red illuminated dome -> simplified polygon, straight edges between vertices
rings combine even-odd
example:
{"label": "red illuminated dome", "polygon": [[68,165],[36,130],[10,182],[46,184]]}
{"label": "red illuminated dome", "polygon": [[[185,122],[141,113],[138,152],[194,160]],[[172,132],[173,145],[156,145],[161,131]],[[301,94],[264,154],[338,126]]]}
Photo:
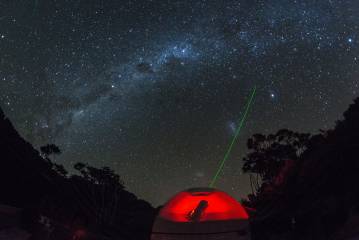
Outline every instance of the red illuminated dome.
{"label": "red illuminated dome", "polygon": [[231,240],[234,239],[250,239],[248,219],[248,214],[238,201],[237,201],[225,192],[210,188],[198,188],[187,190],[179,193],[169,200],[160,211],[158,216],[155,221],[153,228],[151,239],[153,240],[174,239],[197,239],[195,240],[204,239],[208,240],[215,239]]}
{"label": "red illuminated dome", "polygon": [[192,189],[178,193],[164,206],[160,212],[160,216],[165,219],[178,222],[199,221],[216,221],[225,220],[248,219],[248,215],[239,202],[224,192],[218,190],[207,188],[203,188],[201,189]]}

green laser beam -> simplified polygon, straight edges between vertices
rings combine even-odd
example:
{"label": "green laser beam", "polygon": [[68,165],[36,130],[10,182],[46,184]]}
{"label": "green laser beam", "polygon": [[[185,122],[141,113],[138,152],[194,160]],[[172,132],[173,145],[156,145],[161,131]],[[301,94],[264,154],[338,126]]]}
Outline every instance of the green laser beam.
{"label": "green laser beam", "polygon": [[238,128],[237,128],[230,144],[224,156],[224,157],[220,163],[219,167],[211,182],[210,183],[209,187],[213,187],[223,169],[224,166],[236,141],[247,117],[249,110],[255,97],[256,91],[256,86],[254,86],[254,87],[251,94],[249,99],[247,102],[243,116],[240,121]]}

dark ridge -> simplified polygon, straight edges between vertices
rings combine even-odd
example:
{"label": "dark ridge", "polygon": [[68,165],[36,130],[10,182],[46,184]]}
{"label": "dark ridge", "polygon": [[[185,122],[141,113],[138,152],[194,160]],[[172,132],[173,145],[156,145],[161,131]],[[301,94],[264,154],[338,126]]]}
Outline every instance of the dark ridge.
{"label": "dark ridge", "polygon": [[[97,239],[148,239],[156,210],[147,202],[139,199],[133,194],[126,190],[119,177],[110,169],[105,167],[100,169],[79,163],[74,166],[80,174],[68,176],[60,165],[52,163],[48,155],[42,155],[28,142],[22,138],[0,108],[0,206],[6,205],[21,209],[22,215],[20,227],[25,229],[32,234],[32,239],[42,239],[49,229],[48,222],[51,226],[51,239],[73,239],[76,235],[86,233],[86,235]],[[50,145],[41,150],[49,150]],[[59,148],[55,153],[60,153]],[[0,230],[2,224],[0,220]],[[2,214],[0,210],[0,219]]]}
{"label": "dark ridge", "polygon": [[5,204],[11,204],[17,207],[28,207],[39,201],[43,195],[50,191],[51,187],[51,182],[57,180],[59,176],[51,169],[51,165],[45,162],[41,157],[38,151],[33,148],[31,144],[24,140],[15,129],[9,119],[6,118],[2,110],[0,108],[0,161],[1,165],[0,172],[0,188],[2,193],[0,197],[0,201]]}
{"label": "dark ridge", "polygon": [[[299,158],[283,159],[279,168],[275,168],[276,174],[261,185],[255,194],[249,196],[248,206],[256,208],[256,213],[253,218],[253,225],[254,239],[345,239],[359,235],[359,228],[351,228],[351,230],[342,230],[359,223],[359,119],[359,98],[356,98],[343,115],[343,119],[337,122],[335,128],[310,137],[306,143],[307,149]],[[264,158],[278,159],[281,155],[286,155],[285,151],[268,151]],[[263,156],[256,150],[252,156]],[[247,161],[256,160],[248,154]],[[258,142],[252,141],[250,146]],[[279,142],[275,142],[275,146],[279,146]],[[267,137],[262,136],[261,141]]]}

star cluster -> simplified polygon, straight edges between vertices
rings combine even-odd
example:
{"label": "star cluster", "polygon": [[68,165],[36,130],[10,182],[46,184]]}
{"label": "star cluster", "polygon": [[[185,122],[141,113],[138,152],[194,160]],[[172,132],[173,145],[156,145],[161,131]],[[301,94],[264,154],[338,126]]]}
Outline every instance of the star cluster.
{"label": "star cluster", "polygon": [[113,167],[122,177],[128,189],[155,204],[160,204],[175,192],[188,187],[208,185],[238,125],[238,120],[243,113],[245,102],[253,86],[257,86],[258,94],[247,123],[218,183],[219,187],[238,197],[250,192],[247,176],[241,174],[241,159],[245,153],[245,139],[256,132],[267,133],[283,128],[312,132],[331,127],[354,97],[359,94],[359,2],[349,0],[277,0],[179,1],[133,0],[123,1],[101,0],[96,1],[74,0],[18,0],[0,4],[0,104],[23,136],[36,146],[51,142],[57,143],[64,153],[54,160],[69,168],[79,160],[97,166]]}

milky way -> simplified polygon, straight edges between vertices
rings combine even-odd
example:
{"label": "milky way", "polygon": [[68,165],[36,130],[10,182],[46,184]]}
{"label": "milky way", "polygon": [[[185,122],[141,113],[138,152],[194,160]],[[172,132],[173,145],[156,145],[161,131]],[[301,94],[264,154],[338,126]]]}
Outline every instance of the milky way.
{"label": "milky way", "polygon": [[248,96],[253,86],[257,86],[258,94],[246,125],[218,183],[219,187],[240,198],[250,191],[247,176],[241,174],[241,159],[245,153],[246,138],[255,133],[268,133],[284,128],[314,133],[331,127],[359,91],[359,2],[350,0],[319,0],[203,1],[123,1],[101,0],[95,1],[73,0],[0,1],[0,104],[22,135],[37,147],[49,142],[58,144],[64,153],[53,160],[69,168],[79,160],[96,166],[110,166],[120,174],[129,190],[156,205],[162,203],[175,192],[188,187],[208,185],[234,133]]}

